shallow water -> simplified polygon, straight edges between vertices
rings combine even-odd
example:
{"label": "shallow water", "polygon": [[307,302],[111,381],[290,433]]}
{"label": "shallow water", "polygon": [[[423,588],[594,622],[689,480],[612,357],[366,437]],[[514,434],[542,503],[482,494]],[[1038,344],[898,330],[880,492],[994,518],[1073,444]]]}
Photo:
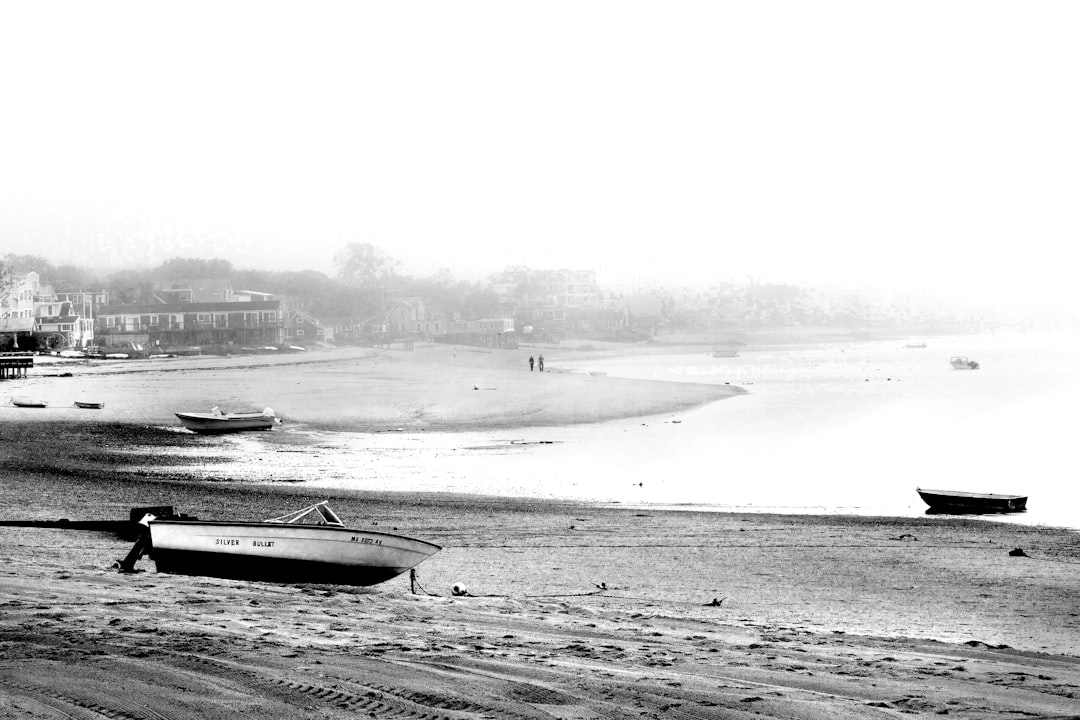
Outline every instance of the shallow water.
{"label": "shallow water", "polygon": [[[678,382],[728,383],[745,387],[749,393],[684,413],[588,425],[460,433],[312,434],[309,439],[324,451],[304,473],[298,462],[294,469],[312,486],[457,492],[737,510],[915,516],[926,512],[915,487],[1029,494],[1028,513],[993,517],[1010,522],[1080,527],[1071,449],[1072,411],[1080,397],[1080,335],[1031,333],[879,342],[835,343],[740,351],[738,358],[713,358],[708,352],[584,361],[550,356],[551,369],[673,381],[672,392],[678,393]],[[982,363],[977,371],[953,371],[948,362],[952,355],[966,355]],[[921,342],[927,348],[908,348],[905,344]]]}

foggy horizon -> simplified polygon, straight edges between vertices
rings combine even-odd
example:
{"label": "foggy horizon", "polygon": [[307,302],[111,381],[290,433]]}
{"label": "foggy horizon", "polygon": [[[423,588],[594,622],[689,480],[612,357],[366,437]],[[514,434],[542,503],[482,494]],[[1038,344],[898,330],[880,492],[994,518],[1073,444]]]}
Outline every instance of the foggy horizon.
{"label": "foggy horizon", "polygon": [[10,6],[0,33],[0,85],[11,108],[0,120],[5,159],[0,172],[0,253],[39,254],[54,263],[90,267],[152,267],[172,257],[225,259],[238,268],[333,272],[333,255],[350,243],[371,243],[420,278],[447,267],[456,278],[477,279],[510,266],[594,270],[606,287],[648,283],[702,287],[744,277],[767,283],[862,288],[1008,307],[1075,308],[1071,269],[1061,253],[1080,237],[1080,219],[1072,209],[1078,186],[1080,100],[1072,93],[1080,52],[1070,35],[1080,10],[1061,2],[1030,7],[970,2],[875,7],[845,2],[767,6],[703,3],[662,6],[639,3],[551,4],[532,9],[493,3],[375,7],[333,3],[310,7],[190,4],[175,8],[120,2],[96,6]]}

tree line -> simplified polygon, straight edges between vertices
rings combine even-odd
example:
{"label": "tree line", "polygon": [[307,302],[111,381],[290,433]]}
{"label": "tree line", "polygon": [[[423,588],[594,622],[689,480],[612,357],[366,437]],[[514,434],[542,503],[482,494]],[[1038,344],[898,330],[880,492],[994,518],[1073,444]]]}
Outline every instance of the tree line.
{"label": "tree line", "polygon": [[105,272],[71,264],[54,264],[41,256],[9,254],[0,257],[0,312],[5,306],[8,295],[29,271],[38,272],[42,284],[51,286],[56,292],[107,292],[113,305],[155,303],[154,288],[176,286],[196,280],[228,280],[234,289],[268,293],[287,298],[296,306],[318,317],[352,317],[358,321],[379,315],[401,297],[422,297],[429,308],[445,314],[461,313],[465,318],[492,315],[497,311],[497,298],[479,284],[455,280],[446,269],[431,277],[414,277],[398,272],[398,263],[375,246],[365,243],[353,243],[344,247],[334,258],[335,276],[312,270],[272,271],[235,267],[229,260],[173,257],[150,269],[123,269]]}

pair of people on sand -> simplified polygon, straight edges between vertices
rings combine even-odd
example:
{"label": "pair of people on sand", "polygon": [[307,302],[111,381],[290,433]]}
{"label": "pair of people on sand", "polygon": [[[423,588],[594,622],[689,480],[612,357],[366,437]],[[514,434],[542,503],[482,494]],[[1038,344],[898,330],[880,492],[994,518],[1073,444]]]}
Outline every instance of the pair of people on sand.
{"label": "pair of people on sand", "polygon": [[528,360],[530,368],[530,372],[532,372],[534,368],[534,364],[538,364],[538,370],[543,373],[544,369],[544,359],[542,354],[539,354],[538,360],[534,360],[534,357],[530,355]]}

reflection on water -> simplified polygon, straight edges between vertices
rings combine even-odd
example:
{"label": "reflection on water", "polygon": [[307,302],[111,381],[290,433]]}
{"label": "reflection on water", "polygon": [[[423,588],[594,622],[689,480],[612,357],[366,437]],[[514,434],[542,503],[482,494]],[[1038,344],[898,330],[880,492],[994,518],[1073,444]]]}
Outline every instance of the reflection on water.
{"label": "reflection on water", "polygon": [[[825,344],[761,350],[742,348],[738,357],[716,358],[707,353],[588,360],[552,355],[549,364],[562,370],[684,382],[728,383],[745,387],[749,393],[670,417],[657,416],[590,425],[461,433],[326,434],[314,436],[315,452],[294,469],[312,486],[460,492],[747,510],[902,515],[921,515],[927,509],[915,492],[916,486],[965,491],[1027,494],[1028,513],[995,519],[1077,527],[1077,493],[1071,454],[1072,412],[1080,398],[1080,342],[1075,334],[1013,334],[1009,335]],[[965,355],[981,362],[978,371],[954,371],[948,363],[952,355]],[[928,347],[911,349],[905,344],[921,342]]]}

